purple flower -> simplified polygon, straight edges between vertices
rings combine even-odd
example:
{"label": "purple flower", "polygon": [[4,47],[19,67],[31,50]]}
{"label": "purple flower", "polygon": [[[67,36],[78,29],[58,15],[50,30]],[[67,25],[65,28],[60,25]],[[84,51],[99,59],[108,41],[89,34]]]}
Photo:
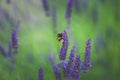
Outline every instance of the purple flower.
{"label": "purple flower", "polygon": [[72,64],[72,66],[69,78],[71,79],[71,78],[75,80],[80,80],[80,66],[81,62],[80,59],[80,55],[76,55],[75,61],[73,66]]}
{"label": "purple flower", "polygon": [[49,17],[49,9],[48,0],[42,0],[43,7],[47,17],[48,15]]}
{"label": "purple flower", "polygon": [[54,59],[55,56],[49,54],[48,57],[48,59],[53,67],[54,63],[55,65],[55,57]]}
{"label": "purple flower", "polygon": [[42,67],[39,68],[38,76],[38,80],[44,80],[44,75]]}
{"label": "purple flower", "polygon": [[53,25],[53,29],[56,34],[57,21],[56,17],[57,19],[56,14],[56,9],[54,5],[52,9],[52,13]]}
{"label": "purple flower", "polygon": [[18,30],[14,29],[12,31],[12,35],[11,33],[12,37],[11,39],[12,47],[14,49],[13,53],[18,53],[18,40],[17,35],[17,31]]}
{"label": "purple flower", "polygon": [[84,60],[82,63],[82,71],[87,73],[88,71],[89,73],[89,67],[92,67],[90,55],[91,55],[91,39],[88,39],[87,43],[86,41],[86,48]]}
{"label": "purple flower", "polygon": [[60,50],[60,55],[59,56],[60,60],[65,60],[68,48],[69,43],[68,42],[68,36],[66,31],[64,30],[62,37],[63,40],[61,49]]}
{"label": "purple flower", "polygon": [[66,15],[67,16],[65,16],[68,22],[68,24],[70,24],[70,20],[72,11],[73,3],[74,5],[74,0],[68,0],[67,2]]}
{"label": "purple flower", "polygon": [[71,67],[72,67],[74,59],[75,47],[74,45],[73,47],[70,54],[68,64],[67,62],[66,68],[63,68],[64,73],[63,71],[64,74],[64,77],[69,77]]}
{"label": "purple flower", "polygon": [[7,55],[5,50],[0,44],[0,51],[5,58]]}
{"label": "purple flower", "polygon": [[12,46],[13,48],[18,47],[18,44],[17,33],[16,29],[13,29],[12,32]]}
{"label": "purple flower", "polygon": [[60,69],[57,65],[54,65],[53,69],[54,67],[54,72],[56,79],[57,80],[61,80],[61,76]]}

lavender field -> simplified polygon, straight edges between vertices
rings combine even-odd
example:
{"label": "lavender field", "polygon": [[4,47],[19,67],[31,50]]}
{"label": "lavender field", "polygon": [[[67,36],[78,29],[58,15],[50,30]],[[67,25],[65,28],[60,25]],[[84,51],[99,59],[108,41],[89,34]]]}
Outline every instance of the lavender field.
{"label": "lavender field", "polygon": [[120,80],[120,40],[120,0],[0,0],[0,80]]}

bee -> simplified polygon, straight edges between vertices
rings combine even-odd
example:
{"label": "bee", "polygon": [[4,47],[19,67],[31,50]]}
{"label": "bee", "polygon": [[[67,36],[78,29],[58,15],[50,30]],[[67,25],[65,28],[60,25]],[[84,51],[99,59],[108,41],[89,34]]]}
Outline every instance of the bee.
{"label": "bee", "polygon": [[64,38],[61,37],[64,35],[62,33],[58,33],[57,36],[57,40],[60,41]]}

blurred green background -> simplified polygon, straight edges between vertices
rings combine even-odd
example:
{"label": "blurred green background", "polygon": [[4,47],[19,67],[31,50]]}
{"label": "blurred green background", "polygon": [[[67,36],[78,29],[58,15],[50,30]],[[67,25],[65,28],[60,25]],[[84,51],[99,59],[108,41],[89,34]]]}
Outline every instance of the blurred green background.
{"label": "blurred green background", "polygon": [[[48,55],[54,55],[55,59],[55,62],[59,62],[59,50],[61,46],[61,43],[56,40],[56,34],[54,31],[53,21],[51,14],[52,14],[52,10],[53,4],[56,8],[56,12],[57,24],[56,33],[62,32],[67,29],[68,30],[69,40],[69,48],[67,56],[68,58],[70,51],[71,47],[75,44],[77,47],[76,53],[80,55],[82,60],[84,56],[85,47],[87,39],[90,38],[92,39],[92,50],[91,54],[93,66],[90,70],[90,72],[86,74],[82,73],[81,76],[81,80],[119,80],[120,78],[120,44],[120,27],[120,0],[78,0],[79,2],[80,3],[74,5],[73,8],[71,22],[71,27],[69,30],[67,27],[67,22],[65,18],[66,6],[66,4],[67,0],[48,0],[49,5],[50,9],[50,16],[46,16],[43,7],[41,0],[0,0],[0,45],[2,45],[5,49],[6,50],[8,49],[8,45],[11,35],[11,31],[14,27],[14,23],[15,24],[19,21],[20,21],[20,25],[18,34],[19,52],[19,53],[14,56],[14,64],[10,64],[10,58],[5,58],[1,53],[0,56],[0,80],[16,80],[16,78],[19,78],[19,80],[37,80],[38,78],[38,70],[40,66],[42,66],[44,70],[45,80],[55,80],[55,78],[53,70],[51,65],[48,59]],[[84,1],[88,1],[87,2],[85,6]],[[11,67],[11,65],[14,65],[14,68]]]}

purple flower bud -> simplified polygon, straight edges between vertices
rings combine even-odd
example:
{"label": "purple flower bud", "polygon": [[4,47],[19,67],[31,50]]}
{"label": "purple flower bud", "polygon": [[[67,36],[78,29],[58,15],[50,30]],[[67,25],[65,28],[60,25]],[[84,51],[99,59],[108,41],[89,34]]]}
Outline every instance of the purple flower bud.
{"label": "purple flower bud", "polygon": [[0,44],[0,51],[5,58],[7,55],[5,50]]}
{"label": "purple flower bud", "polygon": [[70,24],[70,20],[72,11],[73,3],[74,5],[74,0],[68,0],[67,2],[66,15],[67,16],[65,16],[68,22],[68,24]]}
{"label": "purple flower bud", "polygon": [[38,76],[38,80],[44,80],[44,75],[42,67],[39,68]]}
{"label": "purple flower bud", "polygon": [[61,78],[60,67],[59,69],[57,65],[54,65],[54,72],[56,79],[57,80],[61,80]]}
{"label": "purple flower bud", "polygon": [[43,7],[47,17],[48,15],[49,17],[49,9],[48,0],[42,0]]}
{"label": "purple flower bud", "polygon": [[62,46],[60,51],[60,55],[59,56],[60,60],[65,60],[68,48],[69,43],[68,42],[68,36],[66,31],[63,32],[62,40],[63,38]]}
{"label": "purple flower bud", "polygon": [[67,62],[66,68],[64,68],[63,72],[64,70],[63,74],[64,72],[64,77],[69,77],[70,71],[71,68],[74,60],[75,47],[74,45],[73,47],[70,54],[68,64]]}
{"label": "purple flower bud", "polygon": [[87,39],[89,40],[86,42],[86,49],[85,53],[84,62],[83,60],[81,67],[82,65],[82,71],[87,73],[88,71],[89,73],[89,67],[92,67],[91,60],[90,56],[91,58],[90,54],[91,56],[91,45],[90,47],[91,43],[91,39]]}
{"label": "purple flower bud", "polygon": [[80,55],[76,55],[76,56],[75,60],[74,65],[73,64],[70,72],[70,76],[69,77],[75,80],[80,80],[80,66],[81,62],[80,59]]}

